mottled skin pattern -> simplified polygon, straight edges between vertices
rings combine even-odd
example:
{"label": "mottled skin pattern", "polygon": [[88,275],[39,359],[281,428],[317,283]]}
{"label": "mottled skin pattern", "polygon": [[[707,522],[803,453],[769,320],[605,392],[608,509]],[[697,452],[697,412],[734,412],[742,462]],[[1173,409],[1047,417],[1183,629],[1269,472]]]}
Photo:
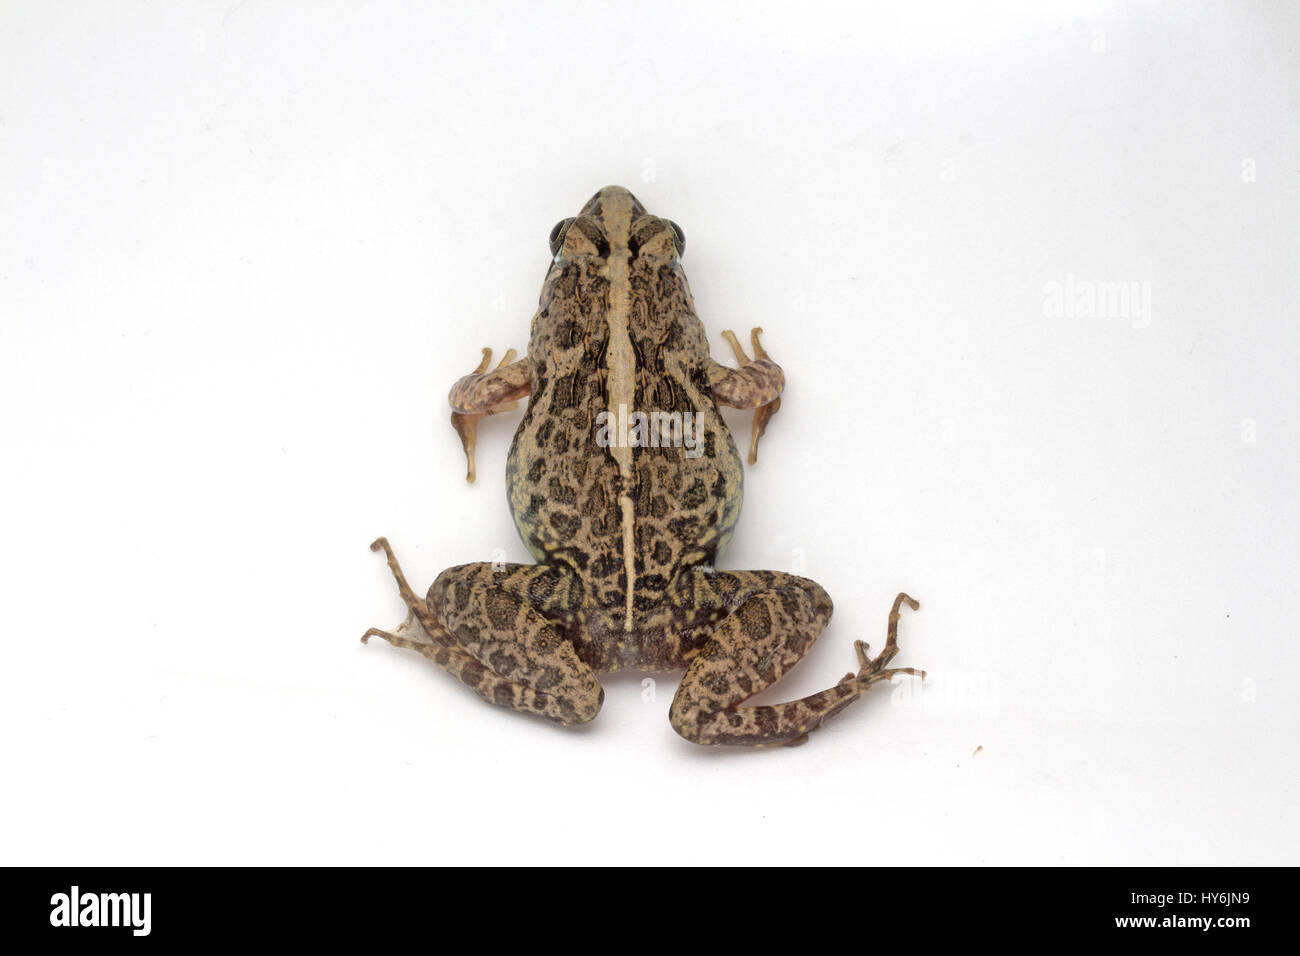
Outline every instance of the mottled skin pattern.
{"label": "mottled skin pattern", "polygon": [[[410,589],[385,539],[371,545],[385,552],[410,614],[397,632],[367,631],[423,653],[490,702],[572,724],[592,720],[604,699],[596,674],[624,669],[687,669],[670,709],[671,725],[685,738],[703,744],[795,744],[882,679],[916,670],[886,668],[896,653],[899,606],[917,603],[900,593],[890,615],[886,648],[874,661],[857,641],[859,668],[825,691],[783,705],[747,707],[743,702],[775,682],[808,651],[831,617],[832,601],[816,582],[779,571],[717,571],[714,565],[740,514],[743,479],[740,456],[717,405],[756,410],[749,459],[753,464],[760,435],[779,406],[785,377],[752,333],[752,361],[732,334],[726,333],[740,368],[714,363],[679,261],[685,242],[679,226],[651,214],[621,187],[606,187],[552,233],[553,262],[545,279],[525,358],[515,362],[513,350],[491,371],[489,349],[479,367],[451,389],[452,421],[464,444],[473,482],[475,432],[481,418],[529,401],[507,459],[507,490],[516,525],[538,565],[458,565],[441,573],[423,601]],[[602,441],[601,413],[616,421],[619,409],[699,417],[693,455],[681,441],[653,444]]]}

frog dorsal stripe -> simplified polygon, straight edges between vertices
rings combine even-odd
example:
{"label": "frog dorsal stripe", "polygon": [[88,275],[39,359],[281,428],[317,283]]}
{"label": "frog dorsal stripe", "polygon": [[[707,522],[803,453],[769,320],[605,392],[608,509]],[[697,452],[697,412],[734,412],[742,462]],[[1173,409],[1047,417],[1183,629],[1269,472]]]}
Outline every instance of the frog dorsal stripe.
{"label": "frog dorsal stripe", "polygon": [[[609,332],[609,347],[606,354],[606,364],[609,411],[611,419],[618,420],[620,412],[634,406],[637,376],[636,357],[629,331],[631,299],[628,238],[637,203],[631,193],[620,187],[605,187],[593,201],[599,210],[610,246],[605,271],[609,283],[606,316]],[[616,442],[608,449],[618,466],[621,480],[621,491],[618,499],[621,511],[623,555],[626,580],[625,633],[633,630],[636,583],[635,552],[635,478],[632,449],[622,442]]]}

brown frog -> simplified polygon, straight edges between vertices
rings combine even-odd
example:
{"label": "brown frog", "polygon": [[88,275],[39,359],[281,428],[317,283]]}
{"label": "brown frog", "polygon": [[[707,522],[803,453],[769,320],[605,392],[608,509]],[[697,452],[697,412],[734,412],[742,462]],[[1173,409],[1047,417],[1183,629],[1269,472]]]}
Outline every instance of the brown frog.
{"label": "brown frog", "polygon": [[628,668],[651,671],[686,668],[670,709],[670,723],[681,736],[700,744],[795,745],[881,680],[922,671],[887,667],[898,652],[897,629],[901,604],[919,605],[900,593],[890,612],[885,649],[872,660],[861,640],[855,643],[859,668],[827,690],[778,706],[747,706],[744,701],[780,679],[810,648],[831,617],[832,601],[815,581],[778,571],[727,571],[714,568],[740,514],[743,482],[740,455],[717,406],[755,410],[748,461],[755,464],[758,441],[779,405],[785,377],[751,332],[752,360],[731,331],[725,333],[739,368],[714,363],[680,262],[686,242],[682,228],[648,212],[629,191],[611,185],[591,198],[577,216],[559,222],[550,234],[551,257],[524,360],[511,350],[494,370],[486,348],[480,366],[451,388],[452,422],[463,442],[473,482],[475,434],[481,418],[529,402],[507,458],[507,491],[515,522],[537,565],[476,563],[444,570],[422,600],[409,586],[385,538],[370,546],[384,552],[410,613],[395,633],[372,629],[366,633],[424,654],[490,702],[573,725],[593,719],[605,697],[596,675]]}

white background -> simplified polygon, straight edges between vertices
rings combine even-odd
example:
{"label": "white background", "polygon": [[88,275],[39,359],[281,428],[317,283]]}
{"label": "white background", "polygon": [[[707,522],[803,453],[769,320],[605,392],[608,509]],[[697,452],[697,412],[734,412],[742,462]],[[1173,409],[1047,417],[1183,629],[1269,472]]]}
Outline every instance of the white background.
{"label": "white background", "polygon": [[[49,864],[402,862],[1287,863],[1297,854],[1299,365],[1300,15],[1293,3],[908,5],[890,13],[808,3],[422,5],[227,2],[6,5],[0,21],[0,376],[3,814],[0,862]],[[821,690],[853,666],[852,639],[881,643],[892,596],[906,588],[923,606],[903,619],[900,664],[927,667],[927,683],[886,685],[794,750],[734,752],[696,748],[674,735],[665,716],[678,675],[657,675],[657,700],[643,702],[641,675],[610,676],[599,720],[574,731],[485,705],[422,657],[357,638],[404,615],[373,537],[388,534],[418,589],[456,562],[527,558],[504,505],[504,457],[517,417],[484,424],[477,486],[467,486],[444,395],[487,345],[524,347],[554,224],[611,182],[683,225],[695,302],[722,359],[721,330],[760,325],[790,384],[753,470],[727,568],[801,568],[834,596],[837,616],[808,659],[763,702]],[[1128,281],[1150,291],[1149,313],[1053,315],[1051,288]],[[743,448],[749,418],[731,417]]]}

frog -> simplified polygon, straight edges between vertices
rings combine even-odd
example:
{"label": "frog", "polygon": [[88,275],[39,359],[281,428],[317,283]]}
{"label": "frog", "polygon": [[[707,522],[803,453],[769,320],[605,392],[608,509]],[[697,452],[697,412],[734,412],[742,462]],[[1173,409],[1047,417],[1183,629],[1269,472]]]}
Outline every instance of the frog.
{"label": "frog", "polygon": [[779,408],[786,378],[752,328],[749,355],[732,330],[723,333],[736,367],[714,361],[682,267],[686,233],[676,222],[650,213],[627,188],[608,185],[550,231],[550,258],[523,358],[511,348],[494,368],[491,348],[450,390],[451,419],[467,461],[466,481],[474,482],[477,429],[485,418],[525,407],[507,456],[506,489],[513,520],[535,563],[480,562],[451,567],[439,574],[423,598],[411,588],[386,537],[370,546],[384,555],[408,614],[393,631],[371,628],[362,635],[418,652],[492,704],[571,726],[594,720],[605,699],[599,676],[620,671],[684,671],[669,708],[669,724],[695,745],[795,746],[878,683],[924,670],[889,666],[898,653],[900,607],[920,608],[908,593],[898,593],[888,617],[885,646],[874,658],[863,640],[853,642],[858,665],[831,688],[778,705],[748,704],[807,654],[832,617],[833,601],[816,581],[780,570],[724,570],[717,565],[740,515],[744,481],[740,452],[719,406],[753,411],[747,464],[756,465],[759,440]]}

